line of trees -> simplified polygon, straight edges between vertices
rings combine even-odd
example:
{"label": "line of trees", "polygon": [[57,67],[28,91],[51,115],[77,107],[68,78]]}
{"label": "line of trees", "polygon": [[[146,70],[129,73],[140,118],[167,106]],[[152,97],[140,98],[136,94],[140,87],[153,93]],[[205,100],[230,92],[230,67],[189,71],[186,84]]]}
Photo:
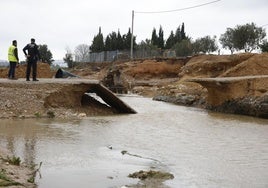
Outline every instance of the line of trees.
{"label": "line of trees", "polygon": [[[129,27],[127,34],[121,35],[120,31],[118,29],[118,32],[112,32],[106,36],[105,40],[101,31],[101,27],[100,26],[98,34],[95,36],[94,37],[92,43],[89,48],[91,52],[114,51],[112,50],[128,50],[130,49],[131,41],[131,32]],[[133,40],[134,42],[134,46],[136,46],[136,38],[135,36]]]}
{"label": "line of trees", "polygon": [[[134,50],[155,50],[159,49],[164,50],[168,49],[176,51],[176,56],[186,56],[201,53],[210,53],[219,50],[216,36],[206,36],[193,40],[188,36],[186,35],[184,23],[175,30],[175,32],[171,31],[167,39],[164,39],[164,32],[161,25],[157,33],[156,28],[153,28],[151,37],[150,39],[146,39],[137,44],[135,35],[133,38]],[[223,48],[229,50],[232,54],[236,51],[244,50],[246,52],[251,52],[254,50],[259,49],[263,52],[268,52],[268,42],[266,38],[265,40],[266,34],[264,27],[257,27],[255,23],[250,23],[243,25],[238,25],[233,28],[229,28],[220,36],[219,41]],[[100,27],[98,34],[94,37],[91,45],[85,44],[81,44],[76,47],[74,52],[77,59],[81,61],[86,61],[89,53],[92,52],[96,52],[120,50],[130,50],[131,40],[131,31],[129,27],[127,34],[121,35],[120,31],[116,32],[112,32],[104,38]],[[43,44],[44,45],[39,45],[39,49],[42,61],[50,64],[54,61],[53,56],[47,45]],[[63,61],[67,61],[70,68],[74,65],[73,55],[68,49]]]}
{"label": "line of trees", "polygon": [[[190,55],[194,53],[207,53],[215,51],[219,48],[216,43],[216,37],[210,38],[212,37],[208,36],[192,41],[190,37],[186,35],[184,22],[182,25],[178,27],[175,31],[176,32],[172,31],[165,42],[164,35],[164,31],[161,25],[157,33],[156,28],[153,28],[151,39],[146,39],[137,44],[135,35],[133,42],[134,50],[150,50],[163,49],[161,50],[170,49],[175,50],[177,56],[185,56]],[[89,51],[93,53],[96,52],[108,51],[119,50],[129,50],[131,42],[131,33],[129,29],[127,34],[121,35],[119,31],[108,34],[106,38],[104,38],[101,32],[101,28],[99,28],[99,32],[93,39],[92,43],[89,47]],[[84,58],[80,55],[78,55],[82,53],[75,53],[79,60]],[[78,46],[75,51],[80,47]]]}
{"label": "line of trees", "polygon": [[[131,41],[131,32],[130,27],[127,33],[123,35],[122,36],[119,30],[116,34],[116,32],[112,32],[105,37],[107,38],[104,38],[100,27],[98,33],[93,39],[92,43],[89,48],[91,53],[98,52],[106,51],[121,50],[128,50],[130,49]],[[157,32],[155,28],[153,28],[152,35],[151,39],[146,39],[145,41],[150,41],[151,45],[161,49],[169,49],[173,46],[178,42],[180,42],[185,39],[186,39],[186,35],[184,29],[184,24],[183,22],[182,27],[179,26],[174,34],[172,30],[171,33],[166,42],[164,39],[164,32],[162,28],[162,26],[160,26],[158,33],[157,35]],[[139,44],[136,43],[136,38],[134,35],[133,39],[133,43],[134,49],[137,49],[140,44],[144,44],[144,41],[143,41]]]}
{"label": "line of trees", "polygon": [[[193,40],[188,36],[186,35],[184,22],[182,25],[177,28],[175,32],[171,31],[170,35],[168,36],[167,40],[164,40],[164,31],[161,25],[158,32],[154,27],[152,32],[151,39],[146,39],[138,44],[137,45],[134,37],[134,49],[171,49],[176,51],[176,55],[182,56],[200,53],[210,53],[219,50],[216,36],[206,36]],[[220,36],[219,41],[223,48],[230,50],[231,52],[243,50],[246,52],[251,52],[256,49],[260,48],[262,51],[266,51],[267,45],[267,40],[264,40],[266,34],[264,28],[258,27],[253,23],[249,23],[251,24],[238,25],[234,28],[227,28],[226,32]],[[99,28],[99,32],[93,39],[92,43],[89,48],[91,52],[96,52],[116,50],[130,50],[131,33],[129,28],[128,33],[122,36],[119,31],[108,34],[105,40],[101,32],[101,28]]]}
{"label": "line of trees", "polygon": [[[133,41],[134,50],[173,50],[176,52],[176,56],[187,56],[195,54],[204,53],[204,54],[219,51],[218,42],[222,45],[223,48],[229,50],[233,53],[236,51],[244,50],[246,52],[252,52],[253,50],[260,49],[264,52],[268,52],[268,43],[266,39],[266,33],[263,27],[257,27],[255,23],[250,23],[243,25],[238,25],[234,28],[229,28],[222,34],[218,41],[216,36],[205,36],[194,40],[186,34],[184,22],[181,26],[180,24],[175,31],[171,31],[169,35],[165,41],[164,32],[162,26],[159,27],[158,31],[154,27],[152,31],[151,38],[143,40],[138,44],[136,42],[136,36],[134,36]],[[75,49],[75,55],[77,59],[82,60],[86,59],[89,53],[100,52],[104,51],[125,50],[130,50],[131,38],[131,32],[130,27],[127,33],[122,35],[119,30],[116,32],[111,32],[105,38],[103,35],[100,27],[97,35],[95,35],[91,44],[91,45],[84,44],[78,45]]]}

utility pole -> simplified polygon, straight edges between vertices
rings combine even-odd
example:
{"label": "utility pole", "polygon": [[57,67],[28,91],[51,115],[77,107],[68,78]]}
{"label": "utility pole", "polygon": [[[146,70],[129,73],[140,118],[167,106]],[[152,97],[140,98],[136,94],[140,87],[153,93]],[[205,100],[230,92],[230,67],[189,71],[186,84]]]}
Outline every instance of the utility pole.
{"label": "utility pole", "polygon": [[132,10],[132,20],[131,35],[131,42],[130,57],[132,61],[133,57],[133,37],[134,39],[133,35],[133,31],[134,27],[133,29],[134,25],[134,10]]}

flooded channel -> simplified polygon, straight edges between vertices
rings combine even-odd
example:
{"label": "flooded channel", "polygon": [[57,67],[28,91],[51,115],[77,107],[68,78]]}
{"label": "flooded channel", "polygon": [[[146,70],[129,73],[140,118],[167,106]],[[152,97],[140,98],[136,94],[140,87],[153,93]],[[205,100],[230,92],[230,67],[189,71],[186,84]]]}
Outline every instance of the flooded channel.
{"label": "flooded channel", "polygon": [[[156,101],[141,97],[126,96],[121,98],[138,112],[137,114],[125,115],[91,117],[80,120],[35,119],[15,120],[0,120],[0,145],[19,157],[25,162],[38,164],[42,162],[41,172],[37,177],[38,188],[71,188],[75,187],[84,188],[112,188],[138,184],[140,180],[128,178],[128,174],[141,170],[148,170],[153,169],[172,173],[175,178],[153,187],[188,188],[209,188],[222,187],[235,188],[239,187],[248,188],[263,188],[268,187],[268,120],[242,116],[211,113],[200,109],[183,107]],[[122,151],[127,151],[130,155],[122,155]]]}

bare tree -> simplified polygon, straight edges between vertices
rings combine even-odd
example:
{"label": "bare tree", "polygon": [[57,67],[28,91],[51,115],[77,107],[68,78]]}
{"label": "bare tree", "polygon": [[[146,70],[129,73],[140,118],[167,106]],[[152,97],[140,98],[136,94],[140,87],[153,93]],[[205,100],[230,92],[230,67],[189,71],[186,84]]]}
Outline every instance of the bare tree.
{"label": "bare tree", "polygon": [[82,44],[78,45],[75,49],[75,58],[76,62],[84,62],[88,61],[89,54],[90,50],[89,49],[89,45],[85,44]]}

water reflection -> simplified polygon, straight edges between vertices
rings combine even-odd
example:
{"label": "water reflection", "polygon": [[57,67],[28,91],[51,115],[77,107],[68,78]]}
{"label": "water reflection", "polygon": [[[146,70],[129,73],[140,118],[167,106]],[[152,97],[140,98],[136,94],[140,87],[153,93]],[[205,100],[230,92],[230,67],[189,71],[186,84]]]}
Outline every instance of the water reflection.
{"label": "water reflection", "polygon": [[7,149],[10,154],[14,156],[18,156],[23,159],[26,164],[36,164],[36,146],[40,141],[45,140],[61,139],[63,138],[67,139],[70,138],[70,135],[75,134],[75,131],[72,131],[66,134],[66,127],[64,126],[65,122],[63,120],[59,124],[62,126],[57,126],[58,124],[51,120],[43,119],[37,119],[39,120],[34,119],[14,120],[6,119],[8,120],[1,120],[0,130],[1,128],[0,137],[0,141],[1,146]]}
{"label": "water reflection", "polygon": [[268,122],[267,119],[258,118],[249,116],[242,115],[228,114],[214,112],[210,112],[208,111],[209,118],[210,117],[216,119],[218,119],[220,121],[237,121],[246,123],[250,124],[250,123],[262,125],[268,125],[267,122]]}
{"label": "water reflection", "polygon": [[[21,154],[17,152],[22,152],[22,155],[28,165],[34,162],[35,154],[36,137],[35,134],[32,134],[32,128],[27,128],[27,123],[23,121],[19,121],[1,120],[1,144],[5,143],[8,150],[12,155],[17,156],[21,156]],[[16,125],[18,123],[21,125],[19,126],[14,125],[14,121]]]}

